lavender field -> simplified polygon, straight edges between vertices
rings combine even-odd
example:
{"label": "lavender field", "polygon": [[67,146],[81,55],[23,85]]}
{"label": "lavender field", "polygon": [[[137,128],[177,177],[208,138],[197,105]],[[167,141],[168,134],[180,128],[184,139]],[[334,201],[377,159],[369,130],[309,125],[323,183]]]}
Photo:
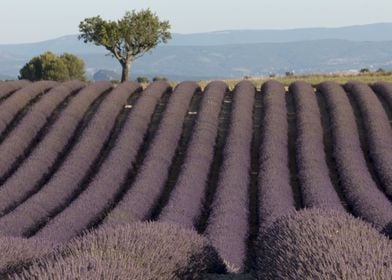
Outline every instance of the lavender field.
{"label": "lavender field", "polygon": [[126,82],[115,86],[105,80],[89,84],[78,81],[60,83],[52,82],[0,81],[0,279],[255,279],[354,279],[391,280],[392,273],[392,84],[384,82],[369,84],[355,81],[342,85],[332,82],[324,82],[315,87],[303,81],[294,82],[288,88],[273,80],[267,81],[259,89],[245,79],[232,90],[222,81],[210,82],[203,90],[196,82],[182,82],[174,88],[164,81],[154,82],[145,88],[134,82]]}

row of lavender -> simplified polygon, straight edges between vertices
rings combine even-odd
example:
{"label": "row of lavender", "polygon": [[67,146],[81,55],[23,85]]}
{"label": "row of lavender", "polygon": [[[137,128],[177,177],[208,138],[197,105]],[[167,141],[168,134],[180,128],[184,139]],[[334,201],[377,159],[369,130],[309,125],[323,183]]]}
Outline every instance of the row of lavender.
{"label": "row of lavender", "polygon": [[233,271],[244,271],[244,266],[247,254],[247,248],[246,244],[248,229],[248,210],[249,208],[248,189],[250,182],[249,172],[250,172],[251,157],[250,153],[252,136],[252,115],[256,89],[250,82],[245,81],[238,84],[234,92],[234,97],[230,131],[228,135],[224,152],[224,157],[219,181],[215,198],[212,204],[212,212],[209,218],[205,234],[222,257]]}
{"label": "row of lavender", "polygon": [[[61,159],[61,155],[66,151],[72,148],[73,139],[85,124],[89,114],[93,113],[89,109],[95,102],[100,101],[100,97],[106,92],[112,88],[110,83],[100,82],[82,89],[79,93],[68,105],[61,113],[56,122],[51,126],[49,131],[45,136],[30,153],[19,165],[17,169],[12,173],[4,170],[3,178],[7,179],[2,185],[0,189],[0,212],[3,216],[14,208],[22,201],[28,198],[29,194],[37,191],[47,175],[56,165]],[[8,167],[5,163],[3,166]],[[33,119],[29,121],[34,122]]]}
{"label": "row of lavender", "polygon": [[36,234],[34,238],[39,238],[56,241],[66,241],[79,234],[89,227],[90,224],[104,214],[105,210],[109,208],[113,203],[117,194],[120,192],[128,173],[132,171],[135,163],[138,152],[143,144],[144,136],[147,132],[150,121],[156,107],[163,94],[170,90],[169,84],[162,82],[157,82],[146,89],[135,105],[125,123],[122,132],[119,136],[106,160],[101,164],[100,169],[85,190],[62,212],[49,221],[50,222]]}
{"label": "row of lavender", "polygon": [[[392,220],[392,205],[385,194],[380,190],[374,181],[368,169],[364,155],[361,148],[355,117],[348,98],[345,91],[340,85],[330,82],[326,82],[317,87],[325,99],[331,121],[332,139],[334,148],[333,152],[336,163],[336,168],[339,175],[340,183],[345,198],[354,215],[359,216],[371,223],[379,230],[383,230]],[[392,128],[387,127],[387,132]],[[391,148],[390,150],[385,153],[391,153]]]}
{"label": "row of lavender", "polygon": [[3,134],[17,114],[21,112],[28,103],[33,102],[40,98],[43,94],[58,84],[56,82],[48,81],[41,81],[35,83],[29,84],[18,91],[18,94],[13,94],[8,98],[4,102],[1,106],[0,115],[0,134]]}
{"label": "row of lavender", "polygon": [[[390,152],[392,145],[392,132],[390,128],[390,123],[387,115],[379,100],[370,87],[363,83],[353,82],[348,84],[344,87],[353,97],[358,104],[363,120],[363,124],[367,132],[366,135],[368,146],[368,152],[381,183],[387,195],[392,199],[392,153]],[[380,93],[384,93],[385,99],[392,99],[392,95],[386,91],[385,84],[380,83],[375,85],[375,89],[379,89]]]}
{"label": "row of lavender", "polygon": [[[18,200],[11,201],[17,206],[7,215],[0,218],[0,227],[2,232],[15,236],[27,235],[36,225],[41,223],[46,220],[49,216],[66,202],[78,188],[85,175],[94,162],[110,133],[117,116],[124,106],[128,99],[130,94],[140,89],[139,85],[131,83],[125,83],[110,92],[105,98],[97,111],[82,133],[79,140],[71,151],[66,156],[58,170],[53,175],[45,184],[39,186],[35,189],[20,190],[18,193]],[[35,185],[27,185],[31,188]]]}
{"label": "row of lavender", "polygon": [[168,174],[169,169],[182,133],[182,126],[193,96],[200,88],[196,83],[190,82],[185,82],[176,87],[171,97],[156,134],[152,142],[141,167],[137,174],[132,186],[128,186],[129,189],[119,203],[107,216],[103,222],[103,226],[110,226],[116,224],[126,224],[149,219],[149,213],[157,202],[163,190]]}
{"label": "row of lavender", "polygon": [[[310,136],[314,136],[306,132],[310,130],[314,131],[315,129],[319,132],[314,134],[317,135],[321,135],[320,128],[320,124],[310,125],[308,129],[305,128],[301,129],[301,112],[305,111],[306,112],[310,112],[310,110],[317,110],[317,105],[316,107],[315,101],[309,103],[305,110],[301,110],[301,104],[300,106],[301,98],[297,97],[296,97],[298,105],[297,111],[299,120],[297,124],[299,133],[297,141],[298,143],[297,148],[298,146],[298,156],[297,154],[299,165],[301,166],[305,166],[300,168],[300,174],[303,169],[309,168],[309,164],[305,167],[307,160],[314,160],[315,162],[319,162],[323,163],[324,161],[323,160],[319,161],[319,160],[323,158],[321,154],[318,158],[313,159],[311,158],[307,158],[306,155],[302,157],[302,154],[306,154],[306,152],[302,151],[303,147],[307,147],[312,146],[312,144],[310,140]],[[369,122],[370,123],[372,119],[382,119],[383,126],[383,130],[379,128],[378,129],[379,132],[374,136],[373,137],[371,133],[370,135],[372,140],[373,138],[373,142],[378,139],[384,139],[383,141],[379,141],[379,143],[383,144],[384,142],[385,144],[388,139],[388,138],[386,134],[387,133],[381,134],[382,131],[388,132],[385,129],[385,125],[387,122],[385,119],[385,114],[383,114],[382,109],[383,108],[378,108],[378,115],[371,118]],[[34,117],[36,117],[40,112],[39,110],[40,108],[42,113],[42,108],[46,108],[44,104],[48,104],[49,97],[54,96],[55,96],[54,94],[50,95],[48,94],[45,99],[38,103],[35,107],[37,107],[37,111],[34,115],[34,111],[33,109],[30,113],[29,118],[25,118],[23,123],[20,125],[22,128],[26,128],[28,126],[29,122],[33,122]],[[303,84],[302,85],[294,84],[292,86],[292,90],[295,96],[297,96],[301,93],[310,92],[311,90],[310,86],[307,86]],[[377,161],[377,157],[383,157],[385,163],[385,156],[389,154],[387,153],[383,153],[379,151],[374,151],[374,158],[376,163]],[[309,191],[303,191],[303,195],[305,199],[305,206],[311,206],[313,202],[306,203],[306,198],[312,191],[312,189],[309,189]],[[313,121],[318,119],[317,117],[319,113],[317,112],[312,116],[308,116],[307,118],[308,120],[312,119]],[[314,148],[314,152],[317,150],[320,154],[321,149],[317,148],[317,144],[319,148],[321,140],[319,138],[316,142],[316,148]],[[328,182],[326,183],[329,184],[328,180],[325,175],[326,166],[325,165],[320,169],[324,169],[324,174],[323,176],[325,180],[321,180],[324,182]],[[384,170],[384,174],[383,172],[380,177],[389,179],[388,178],[388,170]],[[372,102],[380,107],[380,105],[374,102],[374,100],[375,96],[371,95],[366,95],[366,94],[363,96],[370,96],[370,98],[374,97],[373,98]],[[375,149],[382,147],[382,145],[371,145],[372,148]],[[377,129],[376,126],[368,125],[370,124],[366,123],[371,131],[372,128],[373,129]],[[383,161],[380,158],[378,162],[379,169],[383,167],[383,165],[379,163]],[[300,141],[310,141],[306,145],[302,145]],[[311,99],[314,98],[312,94],[307,93],[306,95]],[[355,85],[357,86],[355,92],[359,93],[360,89],[358,89],[360,85]],[[265,88],[267,88],[273,83],[271,82],[270,82],[265,85]],[[312,179],[316,178],[310,174],[310,176],[300,176],[303,177],[308,177]],[[302,185],[312,185],[312,183],[308,184],[310,183],[303,182]],[[24,89],[22,96],[26,96],[25,92],[27,91],[25,90]],[[24,131],[21,129],[16,129],[20,133]],[[54,89],[58,91],[59,91],[61,86]],[[46,110],[46,114],[47,114],[51,111],[49,110],[50,109]],[[313,151],[313,153],[308,152],[308,156],[311,154],[315,154]],[[42,126],[43,121],[41,119],[40,125]],[[351,84],[348,84],[348,87],[352,87]],[[386,189],[388,189],[388,185],[386,183]],[[57,97],[61,94],[57,94],[56,97],[58,98],[60,97]],[[265,133],[266,135],[270,135],[270,133]],[[37,133],[37,129],[33,132]],[[327,189],[331,189],[330,185]],[[372,109],[372,106],[367,106]],[[57,100],[60,102],[61,98]],[[265,114],[268,116],[271,114]],[[279,137],[282,139],[285,137]],[[315,192],[316,196],[318,192]],[[336,199],[336,197],[332,199]],[[368,90],[370,90],[369,87]],[[54,99],[54,97],[51,98]],[[268,106],[265,107],[268,108]],[[363,106],[360,107],[363,108]],[[381,137],[384,136],[384,138]],[[16,143],[18,143],[17,140]],[[305,178],[304,181],[306,181]],[[43,101],[45,100],[46,102]],[[42,106],[37,106],[40,105]],[[384,149],[385,151],[385,146]]]}
{"label": "row of lavender", "polygon": [[[111,89],[110,83],[100,82],[83,89],[68,105],[62,112],[45,136],[30,153],[29,155],[22,155],[26,159],[16,166],[11,162],[2,162],[1,166],[5,168],[0,170],[1,182],[7,180],[5,185],[12,184],[19,185],[18,181],[28,185],[33,185],[53,166],[62,150],[70,142],[78,128],[88,116],[90,112],[89,108],[94,104],[103,93]],[[6,188],[12,190],[12,186],[8,187],[2,187],[2,190]],[[34,119],[30,119],[29,123],[37,121]],[[5,206],[0,206],[3,212]],[[23,137],[30,137],[27,135],[23,134]]]}
{"label": "row of lavender", "polygon": [[291,95],[293,93],[296,112],[296,128],[297,132],[296,145],[296,159],[298,166],[298,177],[300,182],[302,198],[304,207],[311,208],[311,207],[328,208],[344,211],[344,209],[336,191],[331,181],[328,167],[326,161],[323,139],[323,130],[321,120],[320,112],[314,90],[310,85],[304,82],[294,82],[289,89]]}
{"label": "row of lavender", "polygon": [[[368,136],[373,158],[380,177],[383,181],[386,194],[381,191],[373,180],[367,166],[361,147],[354,114],[345,91],[341,86],[330,82],[322,83],[317,89],[325,99],[331,124],[330,129],[332,133],[333,151],[336,168],[339,178],[339,187],[332,184],[326,162],[322,138],[323,132],[320,121],[320,114],[313,88],[309,85],[302,82],[298,82],[291,85],[289,94],[293,94],[296,108],[296,155],[303,207],[331,208],[341,211],[345,211],[337,193],[341,189],[345,200],[354,215],[359,216],[371,223],[379,230],[383,230],[392,220],[392,203],[387,199],[388,189],[388,174],[389,158],[392,154],[391,145],[391,129],[384,110],[374,93],[364,84],[348,84],[346,88],[352,88],[356,98],[370,99],[366,105],[364,101],[359,106],[363,112],[372,111],[371,116],[369,112],[363,121],[369,126]],[[263,86],[265,93],[264,108],[265,112],[263,138],[260,154],[261,166],[259,176],[259,183],[260,227],[266,226],[277,218],[291,211],[295,207],[290,183],[287,159],[287,126],[286,113],[283,87],[277,83],[269,82]],[[387,92],[385,84],[375,84],[377,88],[382,88],[385,95],[392,95],[391,91]],[[377,128],[371,127],[371,123],[380,121]],[[271,96],[268,92],[275,92]],[[378,143],[380,147],[374,148]]]}
{"label": "row of lavender", "polygon": [[24,80],[19,80],[17,81],[13,81],[1,82],[0,87],[0,102],[4,101],[5,99],[20,89],[28,85],[31,82]]}
{"label": "row of lavender", "polygon": [[259,219],[260,227],[264,228],[273,223],[275,219],[288,213],[295,210],[295,204],[293,192],[290,182],[290,175],[288,155],[288,127],[286,102],[285,95],[285,89],[282,84],[273,81],[263,84],[261,91],[264,96],[264,111],[262,125],[262,140],[260,150],[260,168],[258,181],[259,197]]}
{"label": "row of lavender", "polygon": [[223,82],[214,82],[209,84],[205,90],[198,118],[181,172],[167,204],[163,209],[158,219],[159,221],[179,224],[183,227],[191,229],[195,228],[197,221],[200,216],[210,168],[212,164],[214,152],[214,146],[218,131],[219,119],[219,111],[221,107],[227,87]]}
{"label": "row of lavender", "polygon": [[[43,96],[41,100],[33,105],[25,116],[16,127],[16,128],[12,130],[2,142],[0,148],[0,174],[5,174],[11,165],[15,164],[18,158],[22,157],[22,156],[42,130],[49,119],[53,117],[57,108],[69,100],[73,93],[77,93],[84,85],[84,83],[77,81],[70,81],[62,84],[51,89],[48,93]],[[1,111],[5,110],[12,107],[9,100],[2,105]]]}

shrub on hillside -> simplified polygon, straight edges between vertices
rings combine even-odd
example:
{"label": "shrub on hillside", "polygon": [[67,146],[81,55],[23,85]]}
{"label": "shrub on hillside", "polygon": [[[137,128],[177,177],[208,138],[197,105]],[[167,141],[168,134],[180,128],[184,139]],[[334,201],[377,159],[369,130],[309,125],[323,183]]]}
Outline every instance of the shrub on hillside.
{"label": "shrub on hillside", "polygon": [[68,53],[64,53],[63,55],[59,56],[51,52],[46,52],[41,55],[34,57],[27,63],[23,67],[20,71],[19,79],[26,79],[32,81],[46,80],[63,81],[76,79],[82,81],[86,80],[84,70],[84,61],[76,56]]}
{"label": "shrub on hillside", "polygon": [[66,247],[61,249],[58,254],[37,262],[27,269],[17,275],[12,275],[13,279],[133,279],[137,280],[160,279],[200,279],[205,272],[224,272],[225,268],[217,254],[205,238],[190,230],[186,230],[174,225],[162,223],[136,223],[129,225],[114,227],[105,227],[70,242]]}
{"label": "shrub on hillside", "polygon": [[392,244],[388,238],[380,234],[368,224],[345,213],[329,210],[308,209],[279,218],[268,228],[261,232],[259,237],[257,265],[257,279],[354,279],[358,280],[363,279],[392,279]]}
{"label": "shrub on hillside", "polygon": [[165,77],[161,76],[157,76],[153,78],[153,82],[160,81],[167,81],[169,80]]}
{"label": "shrub on hillside", "polygon": [[141,76],[139,77],[137,77],[136,81],[139,83],[146,83],[146,84],[150,82],[150,81],[147,77]]}
{"label": "shrub on hillside", "polygon": [[80,80],[86,80],[85,75],[84,67],[85,67],[84,61],[80,58],[72,54],[68,53],[64,53],[63,55],[59,56],[59,59],[63,61],[67,68],[68,75],[68,79],[71,80],[75,79]]}
{"label": "shrub on hillside", "polygon": [[292,71],[286,71],[285,74],[286,77],[290,77],[294,76],[294,72]]}

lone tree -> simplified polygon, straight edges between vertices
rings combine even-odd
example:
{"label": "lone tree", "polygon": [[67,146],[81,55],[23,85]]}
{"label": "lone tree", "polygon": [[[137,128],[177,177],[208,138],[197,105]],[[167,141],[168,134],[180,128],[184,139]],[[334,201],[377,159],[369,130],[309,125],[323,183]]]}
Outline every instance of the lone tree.
{"label": "lone tree", "polygon": [[24,66],[20,71],[19,79],[26,79],[32,81],[46,80],[63,81],[75,79],[81,80],[85,80],[84,68],[84,64],[83,60],[74,55],[67,53],[62,54],[64,55],[58,56],[51,52],[46,52],[38,56],[34,57],[27,63]]}
{"label": "lone tree", "polygon": [[88,18],[81,22],[79,26],[80,34],[78,39],[83,39],[85,43],[92,42],[96,45],[105,47],[110,53],[114,57],[118,60],[122,67],[122,82],[127,80],[131,63],[136,59],[140,57],[154,48],[160,43],[166,43],[171,37],[169,21],[160,21],[157,15],[148,9],[137,12],[134,10],[126,12],[123,18],[117,21],[105,21],[99,16]]}

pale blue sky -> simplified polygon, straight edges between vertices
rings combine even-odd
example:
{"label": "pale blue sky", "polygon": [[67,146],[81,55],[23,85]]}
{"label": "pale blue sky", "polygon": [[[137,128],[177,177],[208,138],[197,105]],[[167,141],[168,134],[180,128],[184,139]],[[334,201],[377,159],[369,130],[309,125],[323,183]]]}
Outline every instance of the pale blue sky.
{"label": "pale blue sky", "polygon": [[126,10],[146,8],[151,8],[160,18],[170,20],[172,27],[172,32],[189,33],[233,29],[280,29],[304,27],[330,27],[383,22],[392,22],[392,0],[252,0],[201,0],[195,1],[179,0],[62,0],[0,0],[0,43],[15,43],[39,41],[59,37],[65,35],[78,33],[78,23],[85,18],[100,14],[104,19],[116,19],[122,16]]}

